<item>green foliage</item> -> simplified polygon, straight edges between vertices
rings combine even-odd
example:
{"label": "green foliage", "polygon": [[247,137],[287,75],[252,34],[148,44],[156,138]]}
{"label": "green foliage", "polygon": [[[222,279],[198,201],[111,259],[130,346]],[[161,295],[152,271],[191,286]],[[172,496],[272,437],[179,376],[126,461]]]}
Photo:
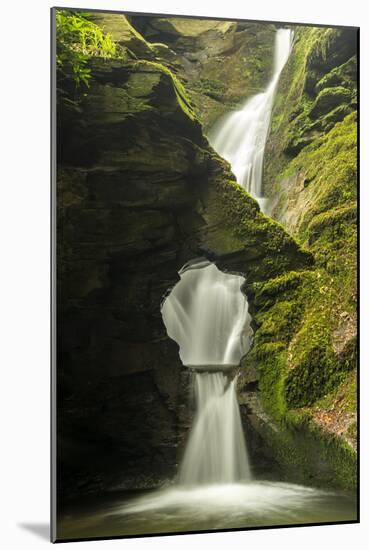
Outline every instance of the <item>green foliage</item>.
{"label": "green foliage", "polygon": [[91,70],[88,66],[89,57],[96,56],[101,57],[105,59],[115,57],[117,49],[109,34],[104,35],[100,27],[91,22],[86,18],[86,14],[64,10],[57,10],[56,15],[57,64],[58,74],[58,83],[63,92],[63,81],[72,79],[75,86],[75,90],[85,90],[89,87],[89,83],[91,78]]}
{"label": "green foliage", "polygon": [[309,146],[304,148],[288,166],[288,170],[294,173],[302,171],[308,183],[304,194],[306,198],[305,212],[301,215],[298,230],[298,236],[313,253],[317,264],[325,269],[331,278],[329,285],[334,291],[329,309],[338,308],[353,311],[356,307],[356,257],[357,241],[356,218],[357,174],[357,136],[356,113],[354,112],[347,116],[324,135],[318,138]]}

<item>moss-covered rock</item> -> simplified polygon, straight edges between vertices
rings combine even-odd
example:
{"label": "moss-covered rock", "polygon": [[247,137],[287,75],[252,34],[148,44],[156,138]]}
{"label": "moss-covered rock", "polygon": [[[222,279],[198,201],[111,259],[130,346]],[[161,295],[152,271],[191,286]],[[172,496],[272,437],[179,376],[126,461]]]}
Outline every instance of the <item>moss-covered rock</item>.
{"label": "moss-covered rock", "polygon": [[326,73],[317,83],[315,87],[315,92],[318,93],[325,88],[330,88],[338,86],[342,86],[352,90],[352,86],[356,80],[357,64],[356,59],[355,55],[349,58],[346,62],[333,68],[330,72]]}
{"label": "moss-covered rock", "polygon": [[353,56],[356,55],[357,47],[357,33],[355,29],[320,28],[313,28],[298,29],[299,33],[301,29],[306,38],[302,38],[305,43],[306,58],[304,77],[304,88],[307,93],[313,94],[317,83],[323,77],[332,70],[340,66]]}
{"label": "moss-covered rock", "polygon": [[319,92],[313,105],[310,111],[310,117],[318,117],[324,115],[328,113],[337,107],[341,106],[346,103],[350,103],[352,95],[350,90],[341,86],[334,87],[325,87]]}
{"label": "moss-covered rock", "polygon": [[[345,116],[356,109],[356,32],[352,30],[345,30],[296,27],[294,33],[294,42],[291,55],[281,77],[275,103],[270,136],[266,151],[265,190],[271,196],[275,196],[275,182],[291,158],[325,132],[331,129],[335,121],[323,118],[337,107],[344,109]],[[338,110],[334,116],[342,121],[343,117]]]}
{"label": "moss-covered rock", "polygon": [[301,415],[292,416],[277,427],[267,419],[253,418],[253,427],[262,437],[265,448],[264,452],[269,454],[279,464],[279,474],[285,481],[324,487],[336,487],[346,490],[351,490],[355,487],[357,479],[357,456],[354,449],[336,435],[320,429],[309,417]]}
{"label": "moss-covered rock", "polygon": [[[301,272],[302,279],[293,292],[276,293],[272,302],[262,288],[255,288],[255,299],[262,303],[262,313],[256,311],[255,322],[261,325],[256,331],[254,349],[246,361],[255,361],[266,346],[271,351],[261,367],[260,386],[265,408],[274,419],[304,419],[304,432],[310,432],[320,451],[333,463],[337,483],[344,487],[354,486],[356,481],[355,451],[346,444],[354,439],[355,419],[341,414],[341,404],[355,385],[355,380],[349,387],[345,382],[356,370],[356,247],[357,143],[355,30],[296,28],[293,51],[281,77],[266,154],[265,171],[265,192],[271,196],[270,213],[314,255],[316,268],[306,276]],[[294,311],[293,325],[282,320]],[[321,445],[321,441],[330,441],[333,436],[332,443]],[[347,459],[347,467],[341,465]]]}

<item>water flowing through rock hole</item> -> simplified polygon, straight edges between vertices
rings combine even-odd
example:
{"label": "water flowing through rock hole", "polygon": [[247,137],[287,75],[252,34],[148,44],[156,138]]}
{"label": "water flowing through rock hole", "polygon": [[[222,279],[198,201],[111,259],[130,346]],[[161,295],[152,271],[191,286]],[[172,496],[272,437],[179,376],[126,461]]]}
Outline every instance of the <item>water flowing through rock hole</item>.
{"label": "water flowing through rock hole", "polygon": [[180,348],[179,352],[181,360],[184,365],[202,367],[239,365],[241,359],[247,352],[250,347],[252,334],[251,323],[246,296],[242,293],[241,287],[245,281],[243,276],[221,272],[213,263],[203,260],[194,260],[183,267],[179,272],[180,280],[171,291],[162,304],[162,315],[169,337],[176,341]]}
{"label": "water flowing through rock hole", "polygon": [[213,483],[232,483],[249,480],[251,476],[247,450],[241,420],[236,390],[237,376],[233,367],[238,366],[241,359],[250,348],[252,335],[251,323],[246,296],[242,293],[241,288],[245,280],[241,275],[224,273],[213,263],[200,259],[186,264],[179,272],[180,280],[165,299],[162,306],[162,315],[168,334],[180,347],[179,353],[183,364],[191,368],[193,389],[196,405],[196,410],[182,462],[179,470],[178,481],[180,485],[197,485]]}

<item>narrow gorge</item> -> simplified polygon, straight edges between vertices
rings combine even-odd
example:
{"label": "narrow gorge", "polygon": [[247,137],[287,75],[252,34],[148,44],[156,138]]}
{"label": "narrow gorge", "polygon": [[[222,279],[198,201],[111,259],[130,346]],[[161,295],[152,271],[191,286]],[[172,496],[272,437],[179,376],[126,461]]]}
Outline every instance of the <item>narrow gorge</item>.
{"label": "narrow gorge", "polygon": [[[58,484],[61,527],[64,539],[83,535],[87,527],[93,536],[120,535],[125,517],[124,534],[172,532],[351,520],[355,518],[356,457],[356,113],[357,107],[356,30],[170,17],[92,13],[85,15],[61,10],[57,22],[59,62],[57,192],[58,210]],[[76,57],[80,52],[76,35],[68,35],[71,17],[83,17],[102,45],[85,56],[76,86]],[[81,502],[90,499],[91,520],[76,527],[68,518],[81,513]]]}

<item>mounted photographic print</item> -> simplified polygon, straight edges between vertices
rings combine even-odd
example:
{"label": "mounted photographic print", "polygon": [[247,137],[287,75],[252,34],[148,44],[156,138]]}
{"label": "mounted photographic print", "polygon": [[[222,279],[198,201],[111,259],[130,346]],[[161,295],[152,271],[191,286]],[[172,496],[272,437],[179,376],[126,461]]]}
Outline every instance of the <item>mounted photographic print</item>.
{"label": "mounted photographic print", "polygon": [[56,8],[52,9],[53,272],[52,461],[52,541],[62,541],[321,524],[357,522],[357,375],[356,364],[357,320],[357,28],[203,18]]}

